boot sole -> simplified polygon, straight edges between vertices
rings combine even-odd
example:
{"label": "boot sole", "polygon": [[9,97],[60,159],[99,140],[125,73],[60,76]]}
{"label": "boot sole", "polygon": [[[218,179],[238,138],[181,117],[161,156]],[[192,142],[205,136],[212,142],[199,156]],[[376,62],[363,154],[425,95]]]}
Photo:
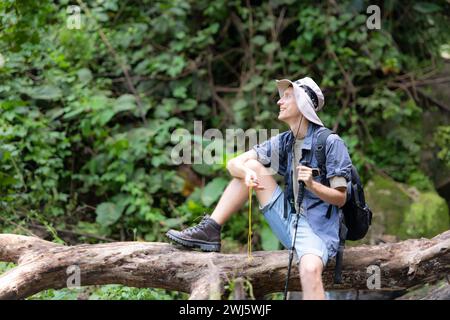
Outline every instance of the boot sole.
{"label": "boot sole", "polygon": [[167,237],[177,243],[190,248],[198,248],[202,250],[202,251],[213,252],[220,252],[220,243],[212,243],[204,242],[200,240],[195,241],[193,240],[189,240],[183,239],[172,234],[168,232],[166,234]]}

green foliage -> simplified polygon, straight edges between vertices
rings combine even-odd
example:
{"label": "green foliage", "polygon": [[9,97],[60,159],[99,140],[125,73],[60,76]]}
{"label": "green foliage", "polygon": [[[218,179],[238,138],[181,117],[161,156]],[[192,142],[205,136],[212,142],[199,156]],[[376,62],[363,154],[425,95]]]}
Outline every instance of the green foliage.
{"label": "green foliage", "polygon": [[[427,145],[421,127],[422,106],[413,95],[398,84],[405,74],[414,73],[418,79],[431,62],[439,67],[442,48],[449,43],[448,20],[449,4],[441,1],[403,3],[399,1],[379,2],[383,13],[381,30],[368,30],[366,25],[368,1],[319,2],[286,0],[254,3],[250,7],[244,1],[158,1],[144,0],[131,3],[115,0],[86,2],[92,16],[82,9],[81,30],[67,29],[67,1],[7,0],[0,3],[0,51],[2,59],[0,66],[0,213],[2,230],[24,233],[29,223],[42,224],[53,240],[61,242],[57,230],[64,229],[122,240],[162,241],[166,229],[186,227],[205,212],[210,212],[229,180],[225,164],[176,166],[171,162],[171,134],[177,129],[186,129],[193,134],[194,120],[203,120],[203,129],[218,128],[224,133],[226,128],[287,129],[277,121],[277,94],[274,79],[310,76],[319,82],[326,95],[325,109],[319,115],[327,127],[336,126],[347,144],[353,160],[365,181],[373,174],[367,168],[378,167],[396,180],[412,184],[423,190],[432,190],[432,185],[419,168],[421,149]],[[243,215],[234,215],[224,229],[224,238],[232,240],[230,247],[240,251],[247,241],[247,222]],[[254,249],[270,249],[279,246],[254,208]],[[436,130],[434,142],[439,148],[438,158],[449,164],[450,131],[447,125]],[[129,295],[152,296],[150,292],[112,287],[102,294],[117,298]],[[234,151],[217,155],[226,161],[235,155]],[[203,148],[222,141],[201,141]],[[77,240],[94,242],[92,238],[82,236]]]}
{"label": "green foliage", "polygon": [[263,250],[267,251],[276,250],[280,249],[280,245],[279,241],[272,231],[269,225],[268,225],[266,221],[261,229],[261,246]]}
{"label": "green foliage", "polygon": [[202,195],[202,201],[205,206],[210,206],[215,202],[216,202],[222,193],[229,181],[223,178],[216,178],[211,181],[211,182],[207,184],[203,190]]}
{"label": "green foliage", "polygon": [[400,239],[405,239],[423,237],[431,238],[449,228],[449,210],[445,199],[439,196],[423,173],[417,172],[410,177],[410,183],[418,188],[408,188],[408,185],[398,183],[384,177],[378,175],[374,175],[365,188],[365,194],[367,191],[367,201],[371,204],[371,208],[373,212],[373,218],[368,237],[364,240],[356,243],[360,243],[377,241],[383,234],[394,235]]}
{"label": "green foliage", "polygon": [[420,171],[416,171],[411,174],[408,180],[408,185],[415,186],[418,190],[423,191],[435,191],[434,185],[433,184],[429,177],[424,174],[424,173]]}
{"label": "green foliage", "polygon": [[422,237],[431,238],[444,231],[448,230],[450,226],[449,219],[449,210],[445,200],[434,193],[428,192],[420,195],[419,199],[411,205],[410,210],[405,214],[405,218],[402,224],[402,230],[400,233],[401,238],[417,238]]}
{"label": "green foliage", "polygon": [[78,288],[54,290],[54,289],[45,290],[28,298],[28,300],[81,300],[79,299],[88,300],[160,300],[187,299],[188,295],[184,293],[172,291],[172,292],[160,289],[127,287],[122,285],[106,285],[102,286],[91,286]]}
{"label": "green foliage", "polygon": [[15,264],[12,263],[0,262],[0,274],[1,274],[15,267]]}
{"label": "green foliage", "polygon": [[[253,287],[251,282],[247,279],[241,279],[243,278],[239,279],[240,286],[242,286],[242,289],[247,297],[251,300],[255,300],[255,298],[253,292]],[[228,300],[236,300],[235,296],[235,292],[237,279],[234,279],[229,281],[229,282],[225,287],[226,292],[228,292]]]}
{"label": "green foliage", "polygon": [[[365,191],[365,195],[367,192],[367,202],[371,204],[371,208],[374,213],[371,229],[371,231],[376,232],[379,227],[377,226],[382,226],[384,234],[396,235],[413,201],[406,191],[394,181],[385,177],[377,175],[374,175],[370,181],[366,186]],[[376,201],[382,197],[383,201]]]}
{"label": "green foliage", "polygon": [[445,162],[447,166],[450,167],[450,126],[439,126],[436,131],[434,138],[434,140],[436,144],[440,149],[437,155],[439,159],[440,159]]}
{"label": "green foliage", "polygon": [[108,202],[104,202],[101,204],[96,208],[97,220],[96,220],[100,225],[105,226],[109,226],[113,224],[121,217],[123,209],[124,209],[123,206],[118,206],[113,203]]}
{"label": "green foliage", "polygon": [[101,287],[92,293],[89,298],[91,300],[162,300],[183,299],[187,299],[188,295],[184,293],[174,292],[167,292],[166,290],[158,289],[143,289],[128,287],[120,285],[106,285]]}

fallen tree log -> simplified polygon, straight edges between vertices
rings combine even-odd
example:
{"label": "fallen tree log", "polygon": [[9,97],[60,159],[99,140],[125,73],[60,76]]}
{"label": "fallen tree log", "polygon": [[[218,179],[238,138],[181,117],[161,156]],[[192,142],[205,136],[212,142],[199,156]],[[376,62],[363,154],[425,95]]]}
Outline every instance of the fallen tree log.
{"label": "fallen tree log", "polygon": [[[79,272],[80,286],[111,284],[121,284],[134,287],[149,287],[180,291],[190,293],[190,299],[220,299],[225,291],[225,286],[235,279],[244,279],[252,284],[254,296],[260,298],[269,293],[282,291],[287,270],[288,251],[261,251],[253,253],[253,258],[250,262],[245,254],[227,254],[190,251],[167,243],[145,242],[117,242],[101,244],[84,244],[72,246],[66,246],[50,242],[34,237],[9,234],[0,234],[0,261],[13,262],[18,265],[0,276],[0,299],[22,299],[46,289],[59,289],[67,286],[70,270],[76,267]],[[373,274],[367,269],[374,270],[373,266],[379,267],[381,288],[406,288],[443,278],[450,270],[450,230],[430,239],[413,239],[395,243],[388,243],[372,246],[364,245],[346,248],[344,256],[343,273],[343,285],[333,285],[334,261],[330,262],[323,275],[325,287],[331,289],[367,289],[367,280]],[[301,290],[298,278],[298,268],[293,268],[289,290]]]}
{"label": "fallen tree log", "polygon": [[446,278],[434,284],[427,284],[409,292],[395,299],[398,300],[450,300],[450,278]]}

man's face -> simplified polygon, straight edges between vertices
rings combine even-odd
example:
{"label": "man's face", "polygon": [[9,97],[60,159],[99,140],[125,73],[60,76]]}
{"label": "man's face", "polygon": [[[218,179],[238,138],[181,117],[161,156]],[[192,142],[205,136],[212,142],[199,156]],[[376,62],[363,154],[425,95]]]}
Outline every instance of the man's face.
{"label": "man's face", "polygon": [[284,122],[290,122],[290,121],[298,119],[298,118],[301,114],[297,107],[296,101],[294,95],[293,88],[289,86],[284,92],[283,96],[279,99],[277,103],[280,109],[278,117],[278,119]]}

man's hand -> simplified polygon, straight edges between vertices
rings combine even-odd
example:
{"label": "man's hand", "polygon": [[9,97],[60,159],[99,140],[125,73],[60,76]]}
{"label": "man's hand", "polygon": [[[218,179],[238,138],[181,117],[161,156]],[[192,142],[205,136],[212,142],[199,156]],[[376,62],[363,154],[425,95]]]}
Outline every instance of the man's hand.
{"label": "man's hand", "polygon": [[256,172],[255,172],[252,170],[247,168],[246,170],[245,179],[245,183],[249,188],[250,186],[252,187],[256,190],[263,190],[266,188],[260,184],[258,180]]}
{"label": "man's hand", "polygon": [[313,179],[313,172],[312,168],[305,166],[300,165],[296,167],[298,171],[298,181],[303,181],[308,189],[312,189]]}
{"label": "man's hand", "polygon": [[242,179],[246,179],[245,178],[247,174],[247,169],[250,169],[245,166],[246,161],[253,159],[256,160],[257,156],[256,152],[252,149],[232,159],[227,162],[227,168],[230,174],[234,177]]}
{"label": "man's hand", "polygon": [[332,188],[326,186],[320,183],[313,180],[313,169],[302,165],[296,167],[298,171],[298,180],[304,182],[306,187],[312,192],[316,195],[322,200],[336,206],[341,207],[345,204],[346,200],[346,187]]}

